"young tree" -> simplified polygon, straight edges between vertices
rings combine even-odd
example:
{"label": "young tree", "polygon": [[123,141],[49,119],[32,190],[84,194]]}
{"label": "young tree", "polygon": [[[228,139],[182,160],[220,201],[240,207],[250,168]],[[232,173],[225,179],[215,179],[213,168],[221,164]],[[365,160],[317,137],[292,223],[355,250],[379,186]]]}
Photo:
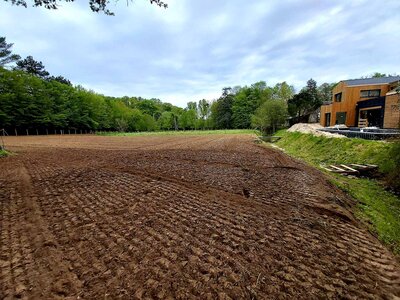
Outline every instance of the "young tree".
{"label": "young tree", "polygon": [[15,68],[16,70],[20,70],[25,72],[45,79],[49,76],[49,73],[46,71],[44,66],[41,61],[37,62],[39,61],[34,60],[32,56],[28,56],[23,60],[21,60],[16,63],[17,66]]}
{"label": "young tree", "polygon": [[0,67],[3,67],[10,63],[12,63],[18,61],[20,58],[20,56],[16,54],[12,54],[11,47],[12,49],[13,44],[11,43],[7,43],[5,37],[0,37]]}
{"label": "young tree", "polygon": [[199,112],[200,118],[204,119],[203,120],[207,118],[209,114],[210,108],[210,102],[205,99],[201,99],[203,100],[199,100],[198,105]]}
{"label": "young tree", "polygon": [[274,100],[270,99],[270,100],[265,101],[252,117],[252,123],[253,127],[258,128],[262,131],[266,133],[274,133],[279,127],[285,123],[287,116],[287,109],[285,101],[280,99]]}

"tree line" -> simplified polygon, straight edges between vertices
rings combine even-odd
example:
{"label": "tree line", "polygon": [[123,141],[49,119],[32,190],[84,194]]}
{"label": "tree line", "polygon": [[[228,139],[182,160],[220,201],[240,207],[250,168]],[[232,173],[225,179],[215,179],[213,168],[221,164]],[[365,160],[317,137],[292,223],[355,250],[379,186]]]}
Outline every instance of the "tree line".
{"label": "tree line", "polygon": [[269,87],[264,80],[247,86],[224,87],[219,98],[211,101],[204,99],[194,102],[188,102],[186,108],[181,108],[154,98],[148,99],[137,97],[111,97],[102,95],[78,85],[74,87],[71,82],[62,76],[54,76],[49,74],[42,62],[35,60],[31,55],[23,59],[18,55],[12,53],[12,44],[7,43],[5,37],[0,37],[0,128],[12,131],[22,131],[34,129],[41,133],[59,129],[83,130],[122,131],[184,130],[199,129],[235,129],[256,128],[266,131],[274,131],[291,117],[300,117],[313,111],[320,106],[323,101],[330,101],[333,84],[325,83],[319,86],[312,78],[297,95],[293,86],[285,82],[280,83]]}

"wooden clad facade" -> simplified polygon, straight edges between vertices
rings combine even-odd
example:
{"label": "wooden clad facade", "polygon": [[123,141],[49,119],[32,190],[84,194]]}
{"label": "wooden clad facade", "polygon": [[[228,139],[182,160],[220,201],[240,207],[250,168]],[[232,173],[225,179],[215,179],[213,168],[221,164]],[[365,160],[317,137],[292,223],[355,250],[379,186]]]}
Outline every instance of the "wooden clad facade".
{"label": "wooden clad facade", "polygon": [[400,116],[400,95],[396,93],[391,93],[386,96],[385,107],[384,124],[384,128],[399,128]]}
{"label": "wooden clad facade", "polygon": [[[348,127],[355,127],[376,126],[386,128],[398,128],[400,119],[398,107],[399,103],[397,103],[395,98],[399,96],[398,94],[385,96],[385,95],[398,84],[391,83],[362,84],[363,80],[355,81],[341,81],[333,90],[332,103],[321,106],[320,124],[325,127],[340,124],[344,124]],[[369,81],[365,80],[366,83]]]}

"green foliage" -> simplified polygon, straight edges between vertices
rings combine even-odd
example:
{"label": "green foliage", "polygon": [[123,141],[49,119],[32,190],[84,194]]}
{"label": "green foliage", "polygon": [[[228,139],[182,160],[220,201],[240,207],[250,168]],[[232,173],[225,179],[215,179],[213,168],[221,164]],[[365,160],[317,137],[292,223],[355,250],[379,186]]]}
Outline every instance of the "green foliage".
{"label": "green foliage", "polygon": [[116,127],[119,132],[126,132],[128,128],[128,123],[126,119],[122,119],[118,118],[114,121],[116,122]]}
{"label": "green foliage", "polygon": [[155,116],[160,110],[159,106],[161,105],[161,101],[157,100],[151,100],[143,99],[137,103],[137,108],[141,110],[142,112],[147,114],[151,116]]}
{"label": "green foliage", "polygon": [[5,150],[0,149],[0,158],[5,157],[9,155],[9,152]]}
{"label": "green foliage", "polygon": [[17,70],[10,71],[0,67],[0,128],[10,129],[11,133],[15,129],[25,131],[25,129],[35,128],[42,133],[54,129],[67,129],[108,130],[130,131],[157,130],[158,125],[154,116],[161,116],[164,110],[168,110],[172,117],[170,125],[166,125],[165,120],[160,120],[165,128],[175,128],[175,124],[182,110],[170,104],[166,104],[157,99],[148,99],[124,97],[120,98],[106,97],[87,90],[79,86],[73,87],[62,78],[52,78],[46,80],[23,71]]}
{"label": "green foliage", "polygon": [[56,76],[58,77],[51,76],[47,78],[49,79],[47,80],[52,81],[57,81],[57,82],[71,86],[72,86],[72,83],[67,79],[62,76]]}
{"label": "green foliage", "polygon": [[240,88],[236,94],[232,106],[232,126],[235,128],[249,128],[251,124],[251,117],[255,112],[260,105],[263,99],[264,93],[266,86],[265,82],[259,82],[249,87]]}
{"label": "green foliage", "polygon": [[286,102],[286,103],[292,98],[295,93],[294,87],[288,84],[285,81],[281,83],[278,83],[273,87],[272,92],[272,96],[277,99],[280,99]]}
{"label": "green foliage", "polygon": [[[308,134],[296,133],[290,133],[283,130],[275,134],[283,137],[275,143],[289,154],[301,159],[317,167],[323,164],[358,163],[377,164],[382,173],[397,179],[397,184],[399,176],[400,148],[399,142],[392,142],[372,141],[359,139],[333,138],[319,137]],[[334,183],[358,200],[358,204],[355,212],[357,216],[371,224],[371,230],[377,233],[378,237],[392,248],[394,252],[400,254],[400,199],[393,194],[385,190],[381,183],[375,180],[359,178],[351,178],[326,172]]]}
{"label": "green foliage", "polygon": [[271,133],[269,132],[275,133],[276,129],[285,124],[287,116],[287,111],[286,104],[284,100],[273,100],[271,99],[264,102],[257,110],[255,114],[252,119],[252,123],[253,127],[260,129],[263,133]]}
{"label": "green foliage", "polygon": [[158,120],[158,124],[161,130],[170,130],[174,128],[174,117],[173,113],[169,111],[164,111],[166,112],[163,112]]}
{"label": "green foliage", "polygon": [[333,89],[336,85],[336,83],[322,83],[318,88],[318,92],[322,102],[328,102],[332,101],[332,91]]}
{"label": "green foliage", "polygon": [[178,135],[176,136],[197,135],[208,135],[215,134],[219,135],[224,134],[259,134],[259,132],[255,130],[247,129],[231,129],[227,130],[197,130],[175,131],[165,131],[143,132],[131,132],[127,133],[115,132],[97,132],[98,135],[105,136],[133,136],[131,137],[140,136],[163,136],[167,135],[168,136],[172,135],[173,136]]}
{"label": "green foliage", "polygon": [[203,120],[207,119],[210,113],[210,102],[204,99],[200,100],[199,99],[198,107],[197,105],[200,118]]}
{"label": "green foliage", "polygon": [[286,102],[294,95],[294,88],[285,82],[279,83],[272,87],[268,87],[265,81],[260,81],[249,86],[229,88],[224,88],[222,95],[218,100],[212,103],[210,109],[211,116],[208,126],[213,126],[216,128],[250,128],[252,124],[252,119],[257,110],[268,100],[275,100],[279,99]]}
{"label": "green foliage", "polygon": [[288,102],[288,110],[289,114],[293,117],[298,117],[309,114],[314,111],[322,105],[323,101],[331,101],[331,93],[333,88],[336,84],[329,84],[325,83],[317,88],[317,84],[315,80],[311,79],[307,81],[307,85],[297,94],[292,97]]}
{"label": "green foliage", "polygon": [[11,43],[7,43],[5,37],[0,37],[0,67],[3,67],[10,63],[12,63],[18,61],[20,58],[20,56],[16,54],[12,54],[11,47],[12,49],[13,44]]}
{"label": "green foliage", "polygon": [[[196,110],[192,108],[192,109],[187,109],[183,111],[180,115],[178,120],[179,126],[179,128],[187,130],[187,129],[191,130],[196,129],[198,124],[197,121],[197,112]],[[188,107],[189,108],[189,104]]]}
{"label": "green foliage", "polygon": [[16,63],[16,70],[20,70],[33,75],[43,78],[48,78],[49,74],[45,69],[45,68],[42,62],[34,60],[32,56],[28,56],[23,60],[21,60]]}
{"label": "green foliage", "polygon": [[215,102],[213,104],[211,108],[213,121],[214,125],[216,129],[228,129],[232,128],[232,105],[234,100],[234,96],[231,92],[231,88],[224,88],[222,96]]}

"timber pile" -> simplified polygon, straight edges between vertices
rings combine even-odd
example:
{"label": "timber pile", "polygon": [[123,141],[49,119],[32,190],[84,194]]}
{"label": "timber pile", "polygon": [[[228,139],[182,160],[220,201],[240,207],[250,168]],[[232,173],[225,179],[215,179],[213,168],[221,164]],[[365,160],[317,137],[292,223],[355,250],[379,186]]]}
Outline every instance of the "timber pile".
{"label": "timber pile", "polygon": [[361,175],[368,172],[372,171],[377,170],[378,166],[377,165],[365,164],[340,164],[338,165],[320,166],[324,169],[328,171],[345,175]]}

